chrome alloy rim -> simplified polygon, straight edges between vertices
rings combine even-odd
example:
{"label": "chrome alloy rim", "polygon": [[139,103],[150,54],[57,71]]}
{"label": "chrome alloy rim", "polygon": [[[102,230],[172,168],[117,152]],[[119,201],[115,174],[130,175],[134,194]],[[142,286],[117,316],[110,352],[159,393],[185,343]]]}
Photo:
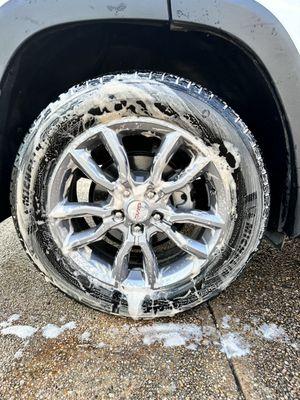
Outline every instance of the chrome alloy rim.
{"label": "chrome alloy rim", "polygon": [[[218,146],[209,146],[193,134],[170,123],[150,118],[131,117],[91,127],[72,141],[60,156],[51,176],[48,190],[47,209],[49,229],[55,242],[78,274],[83,274],[94,283],[98,281],[117,288],[162,289],[192,279],[213,263],[233,229],[232,212],[235,200],[235,189],[231,171],[224,157],[219,155]],[[149,154],[143,150],[143,141],[151,141]],[[184,158],[185,164],[178,167],[175,162]],[[200,193],[195,188],[201,180],[202,189]],[[205,207],[201,210],[201,195],[205,200]]]}

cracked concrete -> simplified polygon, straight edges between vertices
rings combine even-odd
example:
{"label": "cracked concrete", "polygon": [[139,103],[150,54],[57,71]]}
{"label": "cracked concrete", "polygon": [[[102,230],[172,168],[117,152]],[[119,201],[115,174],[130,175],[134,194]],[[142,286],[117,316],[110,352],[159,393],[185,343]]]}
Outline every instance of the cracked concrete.
{"label": "cracked concrete", "polygon": [[[43,276],[32,266],[20,245],[13,228],[12,221],[8,219],[0,225],[0,400],[13,399],[186,399],[296,399],[300,397],[299,386],[299,293],[300,241],[289,241],[281,253],[265,241],[242,276],[224,293],[208,304],[172,318],[143,322],[109,316],[87,308],[70,299],[46,282]],[[31,334],[25,340],[16,335],[18,326],[32,327]],[[11,334],[4,334],[8,326]]]}

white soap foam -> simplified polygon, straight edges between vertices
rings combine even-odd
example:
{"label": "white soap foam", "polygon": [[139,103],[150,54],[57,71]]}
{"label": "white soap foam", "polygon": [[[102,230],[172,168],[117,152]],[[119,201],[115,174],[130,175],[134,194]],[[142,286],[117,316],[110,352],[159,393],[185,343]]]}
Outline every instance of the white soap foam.
{"label": "white soap foam", "polygon": [[232,318],[228,315],[224,315],[226,316],[223,316],[221,326],[223,327],[221,328],[228,329],[230,328],[229,322],[231,319]]}
{"label": "white soap foam", "polygon": [[86,342],[90,340],[91,336],[91,333],[88,331],[83,332],[80,336],[81,337],[79,337],[82,342]]}
{"label": "white soap foam", "polygon": [[13,322],[15,322],[20,319],[20,315],[18,314],[13,314],[5,321],[0,322],[0,328],[4,328],[12,325]]}
{"label": "white soap foam", "polygon": [[1,332],[2,335],[13,335],[18,337],[22,339],[25,339],[30,337],[36,333],[38,329],[28,325],[13,325],[15,326],[10,326],[2,329]]}
{"label": "white soap foam", "polygon": [[281,338],[286,340],[287,336],[287,335],[284,329],[284,328],[273,323],[267,324],[268,323],[263,323],[263,324],[259,326],[257,331],[255,333],[267,340],[276,340]]}
{"label": "white soap foam", "polygon": [[76,323],[73,321],[70,322],[65,324],[60,327],[54,324],[49,324],[43,327],[42,330],[42,334],[44,338],[51,339],[56,338],[67,330],[70,330],[76,328]]}
{"label": "white soap foam", "polygon": [[[154,325],[145,326],[137,328],[137,332],[143,337],[143,343],[146,345],[150,345],[156,343],[162,343],[165,347],[169,347],[186,346],[191,349],[190,345],[199,343],[203,336],[203,331],[202,327],[195,324],[187,324],[165,323],[152,324]],[[192,346],[194,351],[195,347],[196,346]]]}
{"label": "white soap foam", "polygon": [[106,344],[103,342],[99,342],[94,346],[97,348],[101,348],[106,347]]}
{"label": "white soap foam", "polygon": [[16,359],[20,359],[23,355],[23,349],[19,349],[14,355],[15,360]]}
{"label": "white soap foam", "polygon": [[226,354],[228,358],[241,357],[246,355],[250,353],[250,345],[246,342],[242,336],[235,332],[231,332],[224,335],[222,335],[220,339],[221,343],[221,351],[225,353]]}

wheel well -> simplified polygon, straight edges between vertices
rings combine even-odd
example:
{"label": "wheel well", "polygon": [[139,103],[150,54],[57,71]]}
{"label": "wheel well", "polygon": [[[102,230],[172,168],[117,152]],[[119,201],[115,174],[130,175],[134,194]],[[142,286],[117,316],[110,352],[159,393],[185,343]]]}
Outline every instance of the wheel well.
{"label": "wheel well", "polygon": [[[12,167],[18,148],[33,121],[48,104],[73,85],[94,77],[112,72],[134,70],[155,70],[169,72],[192,80],[205,86],[224,100],[241,116],[255,136],[262,150],[270,180],[271,190],[271,214],[269,222],[269,230],[280,230],[287,214],[289,170],[289,147],[285,134],[284,118],[270,81],[257,60],[230,38],[211,32],[204,31],[192,32],[173,31],[166,25],[148,25],[131,22],[123,23],[96,21],[58,26],[39,32],[23,44],[13,57],[1,83],[0,110],[0,184],[4,193],[9,193],[9,184]],[[0,198],[0,220],[10,215],[8,195]]]}

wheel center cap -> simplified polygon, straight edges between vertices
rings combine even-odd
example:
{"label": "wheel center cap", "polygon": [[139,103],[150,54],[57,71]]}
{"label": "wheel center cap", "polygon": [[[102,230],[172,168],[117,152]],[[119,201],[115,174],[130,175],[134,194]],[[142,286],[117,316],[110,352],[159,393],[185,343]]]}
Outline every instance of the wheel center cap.
{"label": "wheel center cap", "polygon": [[128,216],[131,220],[132,221],[136,223],[142,222],[148,219],[150,215],[150,209],[148,205],[145,202],[141,201],[132,201],[128,206],[127,210],[127,214]]}

